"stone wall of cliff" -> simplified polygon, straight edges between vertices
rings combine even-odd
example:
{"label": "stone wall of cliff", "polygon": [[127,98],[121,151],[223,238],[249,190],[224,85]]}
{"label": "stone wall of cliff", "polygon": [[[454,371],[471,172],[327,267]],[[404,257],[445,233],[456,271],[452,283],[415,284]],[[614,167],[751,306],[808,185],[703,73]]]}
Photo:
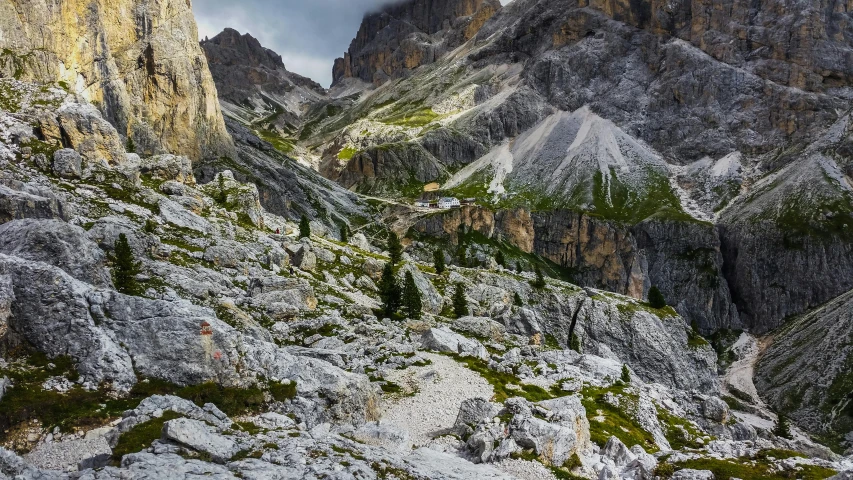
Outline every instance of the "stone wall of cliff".
{"label": "stone wall of cliff", "polygon": [[336,60],[333,69],[333,79],[335,84],[345,78],[356,78],[369,83],[380,85],[393,78],[399,78],[418,66],[432,63],[442,55],[474,36],[483,24],[501,8],[499,0],[409,0],[389,6],[378,12],[366,15],[345,56]]}
{"label": "stone wall of cliff", "polygon": [[197,29],[189,0],[62,1],[0,0],[0,76],[36,81],[61,82],[97,106],[122,135],[132,139],[137,151],[142,154],[173,153],[186,155],[195,160],[235,155],[233,143],[225,128],[216,90],[203,53],[199,47]]}

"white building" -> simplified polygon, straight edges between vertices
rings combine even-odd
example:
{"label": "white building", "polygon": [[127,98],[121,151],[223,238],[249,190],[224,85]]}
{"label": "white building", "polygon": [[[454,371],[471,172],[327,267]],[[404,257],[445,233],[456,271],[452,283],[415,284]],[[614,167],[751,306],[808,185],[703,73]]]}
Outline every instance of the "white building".
{"label": "white building", "polygon": [[460,201],[456,198],[450,197],[444,197],[439,200],[439,208],[443,209],[447,209],[456,207],[460,207],[461,205]]}
{"label": "white building", "polygon": [[419,208],[429,208],[430,204],[429,200],[418,200],[415,202],[415,206]]}

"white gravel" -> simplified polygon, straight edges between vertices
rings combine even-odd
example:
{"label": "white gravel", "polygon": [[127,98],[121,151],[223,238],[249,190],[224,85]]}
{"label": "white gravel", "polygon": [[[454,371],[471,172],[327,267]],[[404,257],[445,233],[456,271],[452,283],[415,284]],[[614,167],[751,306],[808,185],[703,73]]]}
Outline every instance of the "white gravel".
{"label": "white gravel", "polygon": [[424,446],[430,443],[431,439],[442,434],[454,425],[462,400],[479,397],[491,399],[494,394],[492,386],[478,374],[461,365],[449,357],[428,353],[421,353],[422,356],[432,361],[431,365],[423,367],[411,367],[388,375],[387,380],[403,385],[414,382],[419,390],[416,395],[395,400],[386,401],[382,409],[382,420],[408,431],[415,447]]}
{"label": "white gravel", "polygon": [[557,480],[553,473],[548,470],[545,466],[538,462],[526,460],[514,459],[506,459],[493,466],[504,472],[516,477],[521,480]]}
{"label": "white gravel", "polygon": [[80,461],[101,454],[111,454],[112,452],[106,440],[102,434],[88,438],[76,438],[67,440],[41,443],[24,457],[27,462],[40,469],[67,471],[77,471],[77,466]]}

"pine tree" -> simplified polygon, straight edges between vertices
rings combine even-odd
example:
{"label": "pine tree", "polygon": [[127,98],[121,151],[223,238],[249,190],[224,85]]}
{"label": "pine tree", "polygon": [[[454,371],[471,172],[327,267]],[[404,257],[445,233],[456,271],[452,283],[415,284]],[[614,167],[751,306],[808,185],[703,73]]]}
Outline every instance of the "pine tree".
{"label": "pine tree", "polygon": [[389,253],[391,264],[395,265],[401,261],[402,257],[403,248],[399,238],[393,231],[388,231],[388,240],[387,249]]}
{"label": "pine tree", "polygon": [[348,243],[349,239],[349,231],[348,226],[345,224],[341,226],[340,233],[341,242],[344,243]]}
{"label": "pine tree", "polygon": [[439,248],[434,251],[434,267],[436,271],[440,276],[446,270],[444,254]]}
{"label": "pine tree", "polygon": [[520,274],[521,272],[522,274],[523,270],[520,262],[516,263],[516,272]]}
{"label": "pine tree", "polygon": [[461,283],[456,285],[456,286],[452,300],[455,317],[460,318],[469,315],[468,303],[466,298],[463,285]]}
{"label": "pine tree", "polygon": [[422,301],[420,292],[416,285],[411,271],[407,271],[405,277],[402,302],[403,304],[403,311],[408,318],[415,319],[420,319],[422,314]]}
{"label": "pine tree", "polygon": [[310,222],[304,214],[301,218],[299,225],[299,238],[310,238],[311,234]]}
{"label": "pine tree", "polygon": [[649,292],[648,297],[649,303],[651,307],[657,309],[661,309],[667,306],[667,303],[663,295],[660,290],[656,286],[652,286]]}
{"label": "pine tree", "polygon": [[540,289],[546,287],[546,282],[543,274],[540,267],[537,265],[535,269],[535,273],[536,277],[534,281],[530,284],[535,288]]}
{"label": "pine tree", "polygon": [[505,258],[503,252],[499,249],[495,256],[495,260],[498,266],[505,267]]}
{"label": "pine tree", "polygon": [[631,375],[627,365],[623,365],[621,373],[621,380],[626,384],[630,384],[631,382]]}
{"label": "pine tree", "polygon": [[457,249],[457,262],[460,267],[468,267],[467,248],[464,244],[460,244]]}
{"label": "pine tree", "polygon": [[518,292],[515,292],[514,295],[514,305],[518,307],[522,307],[524,305],[523,301]]}
{"label": "pine tree", "polygon": [[401,289],[394,274],[392,263],[389,262],[385,264],[379,285],[380,297],[383,303],[383,310],[386,315],[390,316],[398,312],[401,305],[401,298],[402,294]]}
{"label": "pine tree", "polygon": [[132,138],[133,137],[128,136],[126,146],[126,152],[129,153],[136,153],[136,150],[134,142]]}
{"label": "pine tree", "polygon": [[779,414],[777,423],[774,429],[773,434],[778,437],[785,438],[791,438],[790,425],[787,417],[783,414]]}
{"label": "pine tree", "polygon": [[569,346],[570,350],[572,350],[578,353],[582,353],[581,351],[581,347],[580,340],[577,334],[573,334],[569,342]]}
{"label": "pine tree", "polygon": [[113,264],[112,274],[114,285],[118,291],[127,295],[137,295],[139,292],[139,287],[136,280],[136,275],[140,273],[141,269],[141,263],[135,261],[134,256],[126,236],[123,232],[116,241],[114,245],[115,254],[108,257]]}

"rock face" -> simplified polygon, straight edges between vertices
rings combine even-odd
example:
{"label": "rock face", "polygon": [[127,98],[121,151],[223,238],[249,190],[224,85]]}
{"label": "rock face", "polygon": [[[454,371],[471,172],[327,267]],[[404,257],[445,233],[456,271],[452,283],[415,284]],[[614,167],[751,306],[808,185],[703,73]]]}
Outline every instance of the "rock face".
{"label": "rock face", "polygon": [[355,78],[378,86],[393,78],[400,78],[419,66],[431,63],[476,34],[480,27],[501,8],[500,2],[495,0],[407,0],[401,3],[385,7],[382,11],[365,16],[360,28],[344,57],[336,60],[333,71],[334,85],[345,78]]}
{"label": "rock face", "polygon": [[248,122],[265,117],[269,118],[261,127],[282,134],[291,133],[297,126],[301,117],[310,106],[326,98],[325,89],[310,79],[288,71],[282,61],[281,56],[261,45],[259,41],[249,34],[242,35],[235,30],[227,28],[213,38],[202,41],[201,46],[204,51],[222,103],[227,114]]}
{"label": "rock face", "polygon": [[190,3],[182,1],[129,0],[117,5],[102,1],[92,2],[74,1],[56,9],[42,2],[5,0],[0,5],[0,46],[3,50],[0,76],[50,82],[61,81],[92,104],[99,105],[106,119],[126,138],[132,138],[134,146],[141,154],[174,153],[186,155],[195,160],[234,155],[233,145],[225,130],[215,88],[203,54],[197,42],[198,34]]}
{"label": "rock face", "polygon": [[853,380],[853,292],[848,292],[823,306],[790,322],[774,334],[773,341],[760,358],[756,369],[755,384],[760,394],[770,405],[787,414],[799,425],[816,434],[845,434],[853,430],[853,405],[850,393]]}

